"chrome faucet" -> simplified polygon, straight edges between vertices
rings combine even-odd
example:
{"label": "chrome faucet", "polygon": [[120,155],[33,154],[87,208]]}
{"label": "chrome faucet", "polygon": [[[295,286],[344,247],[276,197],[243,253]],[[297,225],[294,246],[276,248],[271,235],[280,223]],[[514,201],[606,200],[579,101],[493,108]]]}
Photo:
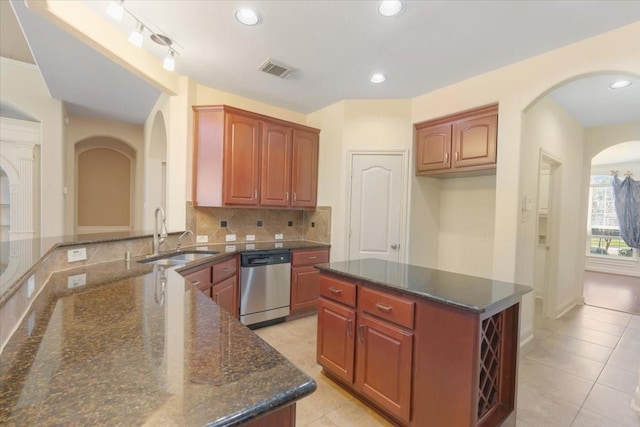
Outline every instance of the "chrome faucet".
{"label": "chrome faucet", "polygon": [[[166,219],[164,210],[160,207],[155,210],[155,225],[153,237],[153,255],[159,255],[160,248],[166,241],[167,236],[166,223]],[[161,221],[160,228],[158,221],[160,213]]]}
{"label": "chrome faucet", "polygon": [[187,235],[189,234],[193,236],[194,234],[191,230],[187,230],[181,234],[178,238],[177,242],[176,251],[179,251],[181,246],[181,239]]}

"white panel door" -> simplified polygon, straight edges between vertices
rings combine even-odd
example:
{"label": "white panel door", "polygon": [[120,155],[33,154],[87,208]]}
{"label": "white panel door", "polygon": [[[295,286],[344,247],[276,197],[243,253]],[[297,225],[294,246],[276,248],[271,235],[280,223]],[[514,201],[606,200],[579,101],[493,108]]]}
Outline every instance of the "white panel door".
{"label": "white panel door", "polygon": [[392,261],[399,262],[401,252],[401,233],[403,221],[402,215],[403,211],[404,160],[402,154],[353,154],[351,165],[351,193],[349,251],[349,259],[376,258]]}

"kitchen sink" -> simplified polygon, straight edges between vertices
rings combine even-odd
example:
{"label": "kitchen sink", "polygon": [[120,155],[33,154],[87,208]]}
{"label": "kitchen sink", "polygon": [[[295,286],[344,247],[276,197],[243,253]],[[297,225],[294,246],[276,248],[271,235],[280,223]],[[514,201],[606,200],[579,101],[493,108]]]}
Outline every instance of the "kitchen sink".
{"label": "kitchen sink", "polygon": [[179,252],[175,252],[152,257],[137,261],[141,263],[150,263],[160,265],[174,265],[183,264],[211,256],[218,253],[217,251],[206,251],[188,252],[183,251]]}

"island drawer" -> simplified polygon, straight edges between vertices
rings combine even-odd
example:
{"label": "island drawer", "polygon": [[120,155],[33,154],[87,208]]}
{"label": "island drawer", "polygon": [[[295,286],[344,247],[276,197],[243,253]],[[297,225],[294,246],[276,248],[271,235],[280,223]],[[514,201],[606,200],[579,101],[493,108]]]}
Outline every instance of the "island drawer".
{"label": "island drawer", "polygon": [[217,263],[213,265],[212,283],[215,284],[231,276],[235,275],[236,271],[236,258],[235,256],[225,260]]}
{"label": "island drawer", "polygon": [[356,285],[327,275],[321,274],[320,277],[320,296],[333,300],[352,307],[356,306]]}
{"label": "island drawer", "polygon": [[328,262],[329,258],[329,253],[328,249],[324,249],[304,250],[292,250],[292,266],[314,265],[315,264]]}
{"label": "island drawer", "polygon": [[359,306],[362,311],[413,330],[414,324],[414,302],[403,298],[376,291],[365,287],[361,287],[360,291],[360,297]]}

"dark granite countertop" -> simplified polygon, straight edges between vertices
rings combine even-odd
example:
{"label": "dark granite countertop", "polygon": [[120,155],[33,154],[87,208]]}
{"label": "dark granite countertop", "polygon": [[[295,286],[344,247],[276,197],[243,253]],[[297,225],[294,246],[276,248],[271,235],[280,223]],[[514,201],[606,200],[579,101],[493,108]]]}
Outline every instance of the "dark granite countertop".
{"label": "dark granite countertop", "polygon": [[391,262],[375,259],[363,259],[350,261],[325,263],[316,265],[318,269],[349,278],[366,281],[383,287],[430,300],[454,306],[477,313],[491,312],[494,308],[509,302],[514,302],[523,295],[531,291],[530,287],[501,281],[432,269],[406,264]]}
{"label": "dark granite countertop", "polygon": [[[237,425],[293,402],[313,392],[317,386],[314,381],[251,331],[197,290],[176,271],[248,250],[261,250],[275,247],[275,243],[257,244],[253,248],[242,245],[207,245],[205,250],[217,250],[221,252],[196,262],[164,268],[158,265],[119,261],[84,266],[54,273],[0,354],[0,424],[21,425],[135,425],[226,426]],[[281,242],[286,249],[325,247],[329,245],[301,241]],[[86,273],[86,285],[69,288],[69,277]]]}

